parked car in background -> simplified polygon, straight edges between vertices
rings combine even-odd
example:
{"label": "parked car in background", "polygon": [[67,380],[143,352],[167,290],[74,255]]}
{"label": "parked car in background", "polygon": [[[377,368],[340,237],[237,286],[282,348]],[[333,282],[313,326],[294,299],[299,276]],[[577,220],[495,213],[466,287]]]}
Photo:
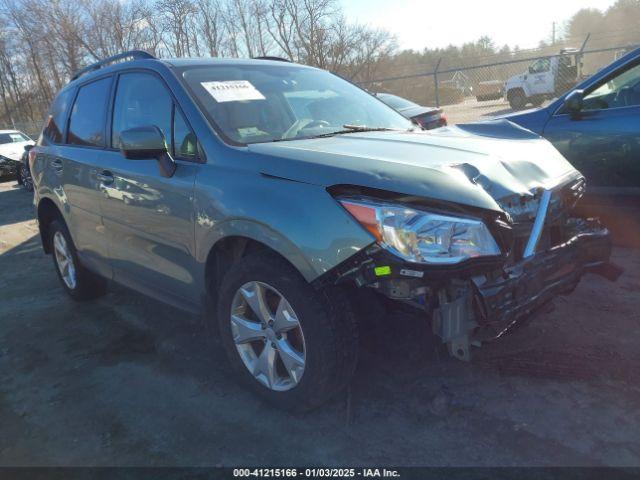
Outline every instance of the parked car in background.
{"label": "parked car in background", "polygon": [[473,93],[476,98],[478,102],[488,101],[501,99],[504,95],[504,89],[505,83],[500,80],[489,80],[478,82],[473,88]]}
{"label": "parked car in background", "polygon": [[410,120],[427,130],[438,128],[447,125],[447,120],[442,109],[433,107],[426,107],[419,105],[404,98],[388,93],[376,93],[375,96]]}
{"label": "parked car in background", "polygon": [[16,174],[18,184],[24,187],[28,191],[33,191],[33,180],[31,174],[28,159],[29,151],[35,146],[31,144],[24,145],[24,151],[19,165]]}
{"label": "parked car in background", "polygon": [[356,370],[359,328],[368,328],[366,316],[359,326],[355,313],[363,303],[409,307],[446,343],[452,356],[469,361],[472,346],[494,338],[560,293],[571,291],[586,271],[606,273],[610,254],[609,232],[595,221],[575,216],[572,209],[584,191],[583,177],[545,140],[508,122],[424,131],[355,85],[325,71],[279,60],[157,59],[144,52],[129,52],[88,67],[56,95],[37,146],[29,153],[42,246],[51,256],[62,287],[75,300],[87,300],[103,293],[106,278],[188,311],[204,313],[208,333],[219,338],[210,348],[224,348],[235,377],[276,406],[298,411],[315,407],[345,387]]}
{"label": "parked car in background", "polygon": [[15,179],[19,169],[25,145],[33,145],[34,143],[28,136],[21,132],[16,130],[0,130],[0,178],[7,179]]}
{"label": "parked car in background", "polygon": [[546,138],[579,170],[584,174],[589,185],[586,196],[581,203],[591,212],[600,216],[613,232],[615,241],[621,244],[640,246],[640,47],[623,56],[554,101],[546,107],[501,117],[518,124]]}

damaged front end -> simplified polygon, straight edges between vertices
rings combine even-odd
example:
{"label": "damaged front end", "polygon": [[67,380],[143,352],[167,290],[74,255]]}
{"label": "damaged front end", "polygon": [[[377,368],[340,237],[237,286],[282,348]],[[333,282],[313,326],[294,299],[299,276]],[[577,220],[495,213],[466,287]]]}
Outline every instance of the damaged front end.
{"label": "damaged front end", "polygon": [[[594,219],[576,217],[571,214],[585,190],[584,179],[577,173],[548,188],[538,188],[528,194],[500,199],[501,212],[491,211],[449,203],[434,203],[418,198],[346,187],[332,193],[378,241],[360,252],[319,279],[319,283],[353,282],[360,287],[369,287],[389,298],[409,304],[423,311],[431,321],[433,331],[447,344],[451,355],[464,361],[471,358],[471,347],[500,336],[515,324],[533,313],[555,296],[572,291],[584,273],[594,272],[614,281],[622,271],[609,263],[611,244],[609,232]],[[416,238],[410,227],[400,233],[381,231],[388,227],[378,210],[372,209],[373,214],[352,208],[379,204],[375,202],[391,202],[410,211],[429,212],[433,219]],[[435,251],[445,241],[460,243],[455,257],[436,256],[417,259],[411,255],[411,248],[419,249],[421,241],[423,251]],[[449,236],[445,238],[432,233],[443,228]],[[400,245],[409,244],[408,250],[399,252],[395,241]],[[477,226],[478,222],[487,228],[486,234]],[[446,219],[452,219],[453,227],[448,227]],[[495,250],[487,238],[487,234],[495,243]],[[421,221],[410,217],[408,223]],[[375,227],[383,233],[376,234]]]}

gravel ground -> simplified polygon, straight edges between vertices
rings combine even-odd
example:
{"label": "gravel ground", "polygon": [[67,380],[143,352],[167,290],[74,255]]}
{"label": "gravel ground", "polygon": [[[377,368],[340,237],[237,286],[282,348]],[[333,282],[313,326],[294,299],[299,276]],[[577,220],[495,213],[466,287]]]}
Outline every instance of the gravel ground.
{"label": "gravel ground", "polygon": [[115,286],[100,300],[78,305],[66,297],[58,284],[50,258],[42,254],[32,213],[31,197],[13,182],[0,185],[0,465],[209,465],[421,465],[452,466],[611,465],[640,466],[640,252],[618,248],[613,258],[627,270],[616,284],[588,274],[574,293],[555,300],[555,306],[501,339],[478,350],[471,364],[451,360],[418,317],[402,314],[387,317],[364,337],[360,364],[351,390],[321,409],[304,415],[291,415],[270,408],[233,383],[220,351],[207,352],[199,319]]}
{"label": "gravel ground", "polygon": [[[444,113],[447,117],[449,125],[461,123],[473,122],[489,120],[496,116],[505,115],[513,112],[508,103],[503,99],[479,102],[473,97],[467,97],[463,102],[456,104],[442,106]],[[533,108],[530,104],[525,108]],[[548,105],[549,100],[542,105]]]}

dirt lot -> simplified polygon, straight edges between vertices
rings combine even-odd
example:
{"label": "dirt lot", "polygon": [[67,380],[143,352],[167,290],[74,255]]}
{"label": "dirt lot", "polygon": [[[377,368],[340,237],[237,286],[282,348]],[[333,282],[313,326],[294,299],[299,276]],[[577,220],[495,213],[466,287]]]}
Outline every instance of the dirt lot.
{"label": "dirt lot", "polygon": [[12,183],[0,183],[0,465],[352,465],[640,465],[640,252],[617,249],[614,259],[628,269],[615,285],[595,276],[587,276],[573,294],[555,301],[555,309],[534,319],[501,340],[478,351],[471,365],[449,359],[419,318],[399,315],[387,319],[366,340],[352,390],[316,412],[294,416],[269,408],[233,383],[219,351],[207,354],[199,320],[117,287],[101,300],[78,305],[65,296],[55,277],[51,259],[42,253],[31,208],[31,197]]}
{"label": "dirt lot", "polygon": [[[478,102],[475,97],[467,97],[463,102],[456,104],[442,106],[444,112],[450,125],[469,122],[484,121],[488,120],[496,116],[505,115],[513,112],[508,103],[503,99],[488,101]],[[533,108],[529,104],[526,108]],[[550,102],[546,102],[542,105],[546,105]]]}

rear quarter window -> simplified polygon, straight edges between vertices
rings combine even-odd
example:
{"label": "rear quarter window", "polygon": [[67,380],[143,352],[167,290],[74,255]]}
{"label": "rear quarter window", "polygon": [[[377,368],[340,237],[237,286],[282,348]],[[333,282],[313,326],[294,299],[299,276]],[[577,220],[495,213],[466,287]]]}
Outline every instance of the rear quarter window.
{"label": "rear quarter window", "polygon": [[74,89],[67,89],[60,92],[56,97],[51,107],[43,129],[43,135],[52,142],[57,143],[63,143],[63,137],[64,127],[68,110],[73,97]]}

